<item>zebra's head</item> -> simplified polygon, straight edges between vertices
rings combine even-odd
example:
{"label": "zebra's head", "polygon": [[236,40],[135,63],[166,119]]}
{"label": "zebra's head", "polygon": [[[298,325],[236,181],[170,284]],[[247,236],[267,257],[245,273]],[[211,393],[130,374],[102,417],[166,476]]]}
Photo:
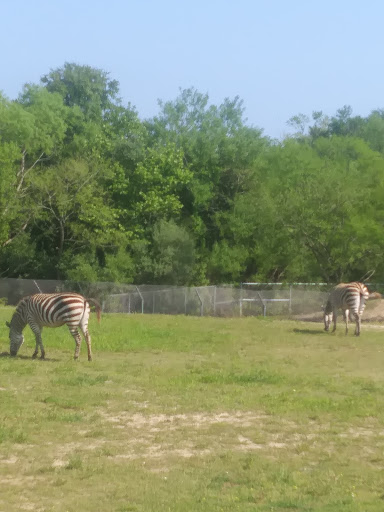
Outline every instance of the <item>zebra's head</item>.
{"label": "zebra's head", "polygon": [[10,343],[10,355],[12,356],[16,356],[20,348],[24,341],[24,337],[22,333],[14,329],[9,322],[6,322],[7,327],[11,328],[10,329],[9,335]]}
{"label": "zebra's head", "polygon": [[332,307],[330,301],[328,301],[326,305],[323,309],[324,313],[323,312],[324,328],[325,331],[329,331],[329,329],[333,319],[333,314]]}

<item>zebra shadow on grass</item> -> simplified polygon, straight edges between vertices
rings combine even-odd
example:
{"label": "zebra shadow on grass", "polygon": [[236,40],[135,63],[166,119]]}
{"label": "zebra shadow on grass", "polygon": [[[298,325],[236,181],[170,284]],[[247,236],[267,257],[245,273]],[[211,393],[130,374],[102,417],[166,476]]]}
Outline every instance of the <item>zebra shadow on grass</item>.
{"label": "zebra shadow on grass", "polygon": [[25,355],[21,355],[11,356],[9,352],[3,352],[1,353],[0,354],[0,358],[7,358],[18,359],[35,361],[48,362],[58,362],[59,360],[60,359],[50,358],[41,359],[39,358],[33,358],[30,356]]}
{"label": "zebra shadow on grass", "polygon": [[294,333],[299,334],[311,335],[326,334],[330,334],[323,330],[325,329],[302,329],[294,328],[293,331]]}

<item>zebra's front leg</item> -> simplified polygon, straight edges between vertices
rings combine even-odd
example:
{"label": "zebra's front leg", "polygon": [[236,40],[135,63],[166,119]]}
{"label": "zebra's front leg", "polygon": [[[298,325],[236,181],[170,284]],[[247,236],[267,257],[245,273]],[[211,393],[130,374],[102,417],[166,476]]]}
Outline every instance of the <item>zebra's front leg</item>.
{"label": "zebra's front leg", "polygon": [[76,329],[70,330],[70,331],[75,341],[76,346],[75,348],[74,359],[77,360],[79,356],[80,351],[81,343],[82,338],[81,337],[78,330]]}
{"label": "zebra's front leg", "polygon": [[30,323],[30,326],[35,336],[36,346],[35,345],[35,350],[32,356],[33,360],[37,357],[39,348],[40,346],[40,350],[41,354],[40,359],[45,359],[45,352],[42,341],[42,328],[35,324],[31,325]]}

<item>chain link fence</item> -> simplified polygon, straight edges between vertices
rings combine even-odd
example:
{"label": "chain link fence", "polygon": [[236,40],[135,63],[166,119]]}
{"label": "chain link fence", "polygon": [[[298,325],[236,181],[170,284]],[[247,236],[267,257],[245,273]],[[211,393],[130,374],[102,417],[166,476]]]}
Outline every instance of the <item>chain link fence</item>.
{"label": "chain link fence", "polygon": [[38,293],[50,293],[66,291],[78,292],[85,296],[99,299],[104,312],[113,313],[174,314],[208,316],[290,315],[321,312],[321,307],[326,297],[329,286],[320,284],[312,285],[299,283],[290,285],[265,283],[244,283],[239,286],[217,286],[183,287],[156,285],[134,285],[110,283],[91,283],[49,280],[9,279],[0,279],[0,300],[2,304],[15,305],[22,297]]}
{"label": "chain link fence", "polygon": [[[39,293],[50,293],[66,291],[77,292],[86,297],[98,299],[104,313],[126,313],[186,315],[235,317],[242,316],[281,316],[307,320],[320,321],[322,317],[322,308],[333,285],[325,283],[243,283],[238,286],[227,285],[217,286],[183,287],[156,285],[139,285],[108,283],[102,282],[98,283],[46,280],[12,279],[0,279],[0,304],[16,305],[23,296]],[[383,291],[383,285],[371,285],[370,291]]]}

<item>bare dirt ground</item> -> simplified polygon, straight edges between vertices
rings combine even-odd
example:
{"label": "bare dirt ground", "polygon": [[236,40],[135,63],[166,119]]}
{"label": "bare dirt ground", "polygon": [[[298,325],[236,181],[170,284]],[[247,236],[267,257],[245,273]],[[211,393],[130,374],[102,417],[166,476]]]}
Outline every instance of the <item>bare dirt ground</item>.
{"label": "bare dirt ground", "polygon": [[[362,318],[362,322],[368,322],[377,323],[384,322],[384,299],[373,299],[375,300],[368,301]],[[312,322],[323,322],[323,314],[321,310],[313,313],[306,314],[300,315],[295,315],[294,319],[296,320]],[[341,311],[340,314],[341,317]]]}

